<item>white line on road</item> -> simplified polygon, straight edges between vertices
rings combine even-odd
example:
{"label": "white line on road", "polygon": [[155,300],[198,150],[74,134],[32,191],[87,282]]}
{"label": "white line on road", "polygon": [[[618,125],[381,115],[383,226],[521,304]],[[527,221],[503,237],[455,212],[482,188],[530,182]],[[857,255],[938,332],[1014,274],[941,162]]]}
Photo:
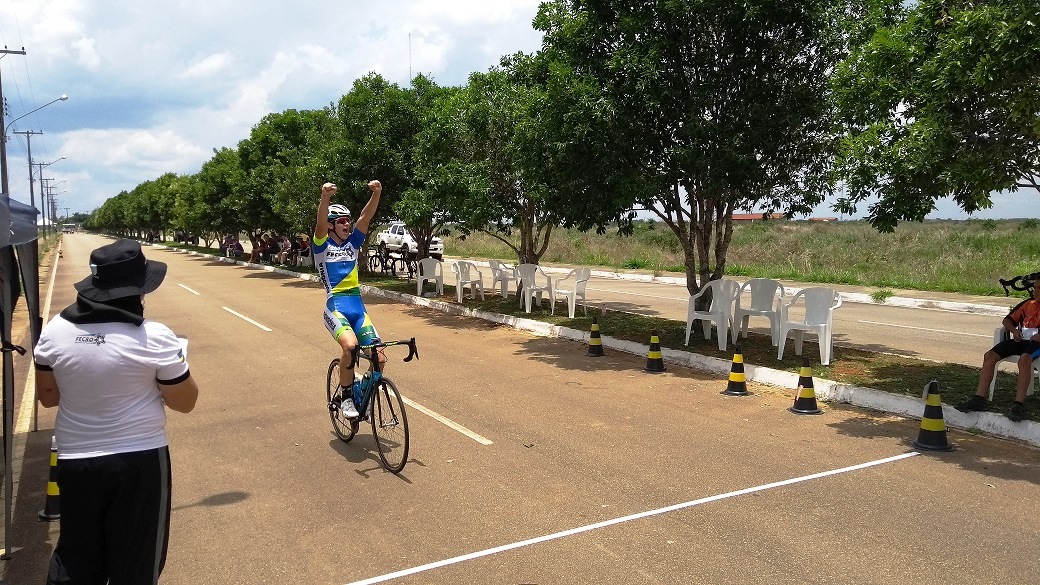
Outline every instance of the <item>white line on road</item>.
{"label": "white line on road", "polygon": [[986,338],[991,338],[991,335],[978,334],[934,329],[925,327],[917,327],[890,323],[878,322],[863,320],[858,320],[859,323],[879,325],[908,329],[928,331],[939,333],[970,336]]}
{"label": "white line on road", "polygon": [[179,286],[192,293],[196,295],[200,295],[200,293],[188,287],[183,284],[178,283],[178,287]]}
{"label": "white line on road", "polygon": [[547,535],[479,551],[359,581],[353,582],[347,585],[367,585],[386,581],[514,549],[574,535],[630,521],[675,511],[707,503],[807,481],[893,462],[918,455],[917,451],[896,456],[833,470],[762,485],[639,513]]}
{"label": "white line on road", "polygon": [[270,332],[273,330],[261,324],[256,321],[241,314],[225,306],[226,307],[222,307],[224,310],[260,328],[265,331]]}
{"label": "white line on road", "polygon": [[402,400],[411,407],[417,410],[480,443],[486,446],[494,444],[492,441],[445,417],[407,398],[402,396]]}
{"label": "white line on road", "polygon": [[676,301],[687,301],[688,297],[686,298],[653,295],[608,289],[591,288],[591,287],[586,290],[597,292],[603,292],[622,295],[642,297]]}

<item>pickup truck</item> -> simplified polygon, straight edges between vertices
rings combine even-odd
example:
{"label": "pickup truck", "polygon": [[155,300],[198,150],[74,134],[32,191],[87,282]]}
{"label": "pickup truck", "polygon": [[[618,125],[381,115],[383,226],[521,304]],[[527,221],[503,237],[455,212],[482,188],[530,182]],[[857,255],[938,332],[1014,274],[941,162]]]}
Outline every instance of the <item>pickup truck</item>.
{"label": "pickup truck", "polygon": [[[389,252],[401,253],[406,256],[410,254],[414,255],[418,250],[418,246],[415,240],[408,230],[403,222],[392,222],[389,227],[377,234],[376,244],[380,251],[385,250]],[[441,238],[434,236],[429,246],[429,256],[442,261],[444,247]]]}

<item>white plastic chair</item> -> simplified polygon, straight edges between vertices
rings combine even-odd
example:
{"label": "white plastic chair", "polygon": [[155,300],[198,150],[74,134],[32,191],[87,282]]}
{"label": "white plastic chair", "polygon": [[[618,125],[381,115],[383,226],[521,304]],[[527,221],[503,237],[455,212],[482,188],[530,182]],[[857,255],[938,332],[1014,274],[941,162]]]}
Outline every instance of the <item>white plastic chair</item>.
{"label": "white plastic chair", "polygon": [[492,259],[488,261],[492,272],[492,290],[501,287],[501,297],[507,298],[509,290],[509,283],[517,281],[515,272],[515,268],[498,260]]}
{"label": "white plastic chair", "polygon": [[418,260],[417,291],[417,296],[422,296],[422,290],[424,282],[431,281],[435,283],[436,289],[438,295],[443,295],[443,277],[442,262],[433,258],[428,257]]}
{"label": "white plastic chair", "polygon": [[[1017,375],[1017,363],[1020,356],[1016,355],[1012,355],[997,362],[994,368],[993,377],[990,384],[988,400],[992,401],[995,389],[997,374],[1000,363],[1007,361],[1016,364],[1016,377]],[[1034,359],[1032,374],[1029,381],[1027,392],[1027,396],[1034,393],[1035,380],[1040,373],[1040,365]],[[994,335],[994,345],[1009,338],[1009,332],[1002,326],[996,328]]]}
{"label": "white plastic chair", "polygon": [[[517,266],[515,270],[518,281],[518,295],[521,305],[525,307],[525,312],[531,313],[532,298],[537,297],[537,305],[541,306],[542,293],[548,294],[553,310],[555,302],[552,292],[552,278],[536,264],[525,263]],[[540,277],[542,284],[538,283]]]}
{"label": "white plastic chair", "polygon": [[575,314],[577,298],[581,299],[584,313],[587,315],[586,297],[585,293],[586,285],[591,276],[591,269],[583,267],[573,270],[561,277],[557,277],[553,283],[553,298],[566,298],[568,305],[568,316],[573,319]]}
{"label": "white plastic chair", "polygon": [[[778,337],[780,313],[780,306],[783,302],[784,294],[784,287],[780,282],[770,279],[755,278],[749,280],[742,285],[738,291],[733,315],[733,322],[732,339],[735,344],[738,340],[738,336],[747,338],[749,319],[753,316],[765,317],[769,319],[771,342],[773,346],[778,346]],[[745,307],[742,303],[745,290],[750,290],[750,305]]]}
{"label": "white plastic chair", "polygon": [[[696,295],[690,295],[686,325],[686,345],[688,345],[694,321],[700,319],[705,339],[710,339],[712,323],[716,326],[719,350],[725,350],[729,335],[729,328],[732,324],[732,310],[740,284],[736,281],[728,279],[710,280]],[[702,311],[696,310],[696,302],[707,293],[711,290],[711,302],[707,310]]]}
{"label": "white plastic chair", "polygon": [[[782,359],[787,338],[790,332],[794,331],[795,355],[802,355],[802,343],[805,332],[816,333],[819,345],[822,365],[829,365],[832,354],[832,323],[833,313],[842,303],[839,293],[833,289],[821,287],[804,288],[796,293],[790,302],[781,304],[781,311],[779,329],[778,360]],[[800,300],[804,309],[804,314],[801,320],[791,320],[790,311]]]}
{"label": "white plastic chair", "polygon": [[467,287],[469,288],[470,298],[475,300],[478,290],[482,301],[484,298],[484,290],[482,280],[482,273],[473,263],[466,261],[456,261],[452,266],[452,270],[456,276],[456,294],[458,303],[462,304],[464,294]]}

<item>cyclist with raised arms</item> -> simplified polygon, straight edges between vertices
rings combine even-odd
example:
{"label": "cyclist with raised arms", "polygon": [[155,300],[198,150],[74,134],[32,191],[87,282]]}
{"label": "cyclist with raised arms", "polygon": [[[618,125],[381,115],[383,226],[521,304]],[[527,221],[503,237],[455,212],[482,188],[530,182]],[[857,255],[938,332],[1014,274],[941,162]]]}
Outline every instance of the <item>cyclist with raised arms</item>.
{"label": "cyclist with raised arms", "polygon": [[[358,258],[381,195],[382,185],[377,179],[367,183],[372,194],[355,223],[348,209],[342,205],[329,203],[337,188],[334,183],[326,183],[322,185],[314,234],[311,244],[315,267],[326,291],[327,297],[324,313],[324,322],[327,329],[340,346],[342,353],[340,364],[340,396],[346,397],[341,404],[329,404],[330,409],[341,408],[343,416],[351,418],[360,416],[350,398],[354,382],[354,365],[352,352],[359,344],[366,345],[379,342],[379,336],[368,315],[361,296],[358,277]],[[385,362],[385,356],[379,355],[381,365]]]}

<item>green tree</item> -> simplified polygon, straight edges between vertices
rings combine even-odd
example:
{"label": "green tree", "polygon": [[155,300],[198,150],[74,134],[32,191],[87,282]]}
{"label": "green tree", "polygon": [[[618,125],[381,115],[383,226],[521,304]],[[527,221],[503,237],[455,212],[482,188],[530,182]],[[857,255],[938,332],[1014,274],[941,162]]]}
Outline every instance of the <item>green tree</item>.
{"label": "green tree", "polygon": [[868,220],[880,231],[892,231],[900,220],[923,220],[939,198],[951,198],[967,213],[992,206],[990,193],[1028,187],[1040,190],[1040,5],[1035,0],[922,0],[895,10],[895,23],[882,23],[862,31],[866,42],[856,46],[835,72],[833,83],[836,99],[849,127],[841,145],[838,169],[848,191],[837,206],[844,213],[856,212],[857,206],[870,200]]}
{"label": "green tree", "polygon": [[600,214],[620,214],[636,205],[656,215],[677,235],[683,247],[689,292],[696,293],[705,282],[723,276],[735,210],[758,207],[790,214],[807,213],[832,191],[827,171],[833,154],[827,75],[839,57],[833,26],[836,18],[833,3],[821,0],[731,2],[727,0],[558,0],[542,3],[534,27],[545,32],[543,52],[561,78],[575,77],[574,93],[549,84],[558,95],[579,107],[557,108],[568,116],[561,122],[573,139],[557,148],[568,152],[569,167],[561,167],[561,198],[581,207],[596,195]]}
{"label": "green tree", "polygon": [[556,194],[546,181],[547,170],[531,163],[530,153],[548,146],[544,137],[537,131],[539,111],[544,88],[533,74],[533,57],[520,54],[502,59],[502,66],[483,73],[471,74],[467,88],[459,96],[461,161],[452,178],[457,195],[453,201],[457,210],[460,229],[464,232],[482,230],[513,248],[520,263],[538,263],[548,246],[553,229],[561,222],[555,202]]}

